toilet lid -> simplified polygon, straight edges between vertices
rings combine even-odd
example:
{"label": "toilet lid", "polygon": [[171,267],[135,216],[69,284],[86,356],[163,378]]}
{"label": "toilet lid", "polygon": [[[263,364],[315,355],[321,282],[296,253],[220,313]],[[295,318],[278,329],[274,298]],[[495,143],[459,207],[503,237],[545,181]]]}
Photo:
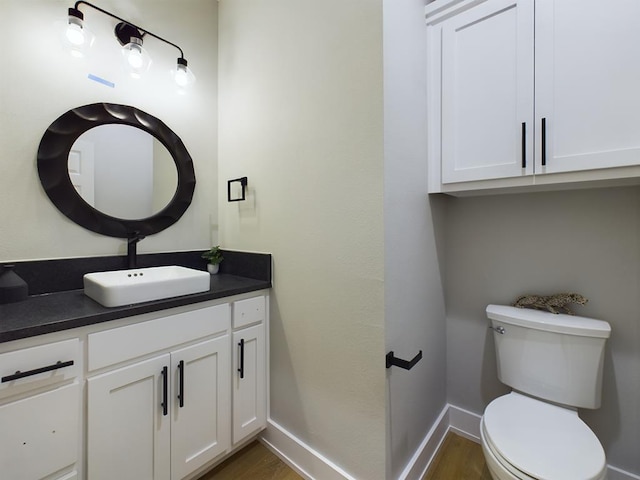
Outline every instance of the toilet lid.
{"label": "toilet lid", "polygon": [[486,409],[483,418],[485,432],[490,442],[500,455],[520,471],[541,480],[594,480],[600,478],[606,466],[604,451],[596,436],[578,416],[575,411],[553,405],[513,392],[491,402]]}

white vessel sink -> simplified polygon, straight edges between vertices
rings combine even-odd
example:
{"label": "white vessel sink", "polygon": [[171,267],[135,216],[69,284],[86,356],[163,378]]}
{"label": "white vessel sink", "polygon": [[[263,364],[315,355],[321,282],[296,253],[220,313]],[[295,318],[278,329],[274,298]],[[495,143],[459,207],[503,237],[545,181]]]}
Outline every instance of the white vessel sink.
{"label": "white vessel sink", "polygon": [[210,276],[208,272],[177,266],[164,266],[158,267],[91,273],[84,275],[84,294],[106,307],[113,307],[208,291],[210,287]]}

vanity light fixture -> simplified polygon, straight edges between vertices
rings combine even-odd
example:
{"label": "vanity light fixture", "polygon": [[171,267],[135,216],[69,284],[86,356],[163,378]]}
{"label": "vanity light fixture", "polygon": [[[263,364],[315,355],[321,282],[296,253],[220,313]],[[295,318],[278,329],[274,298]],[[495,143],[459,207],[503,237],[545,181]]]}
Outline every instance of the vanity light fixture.
{"label": "vanity light fixture", "polygon": [[172,73],[175,81],[182,88],[195,82],[195,77],[189,68],[182,49],[177,45],[155,34],[88,2],[81,0],[75,3],[74,7],[68,9],[68,21],[66,33],[66,39],[70,45],[75,55],[82,55],[82,50],[93,43],[93,36],[86,28],[84,24],[84,15],[78,8],[82,3],[108,16],[120,21],[115,28],[115,35],[122,47],[122,51],[126,64],[132,75],[137,78],[149,69],[151,62],[151,58],[143,46],[143,37],[148,35],[174,47],[179,51],[180,55],[176,63],[176,69]]}

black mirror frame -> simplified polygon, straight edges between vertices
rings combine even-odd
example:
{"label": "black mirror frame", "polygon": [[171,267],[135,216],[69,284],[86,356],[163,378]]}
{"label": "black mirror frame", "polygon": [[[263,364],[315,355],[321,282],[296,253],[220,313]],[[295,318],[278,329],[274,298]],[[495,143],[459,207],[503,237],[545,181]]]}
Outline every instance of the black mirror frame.
{"label": "black mirror frame", "polygon": [[[55,206],[67,217],[84,228],[103,235],[120,238],[130,238],[155,234],[177,222],[187,209],[192,200],[196,182],[192,159],[180,138],[165,124],[159,119],[132,106],[106,103],[96,103],[75,108],[65,113],[52,123],[42,137],[37,154],[37,167],[41,183],[46,193]],[[104,124],[120,124],[132,126],[147,132],[157,138],[168,150],[176,163],[178,184],[175,195],[165,208],[156,214],[144,219],[123,219],[110,216],[94,208],[82,199],[73,186],[68,173],[68,155],[72,146],[79,136],[88,130]]]}

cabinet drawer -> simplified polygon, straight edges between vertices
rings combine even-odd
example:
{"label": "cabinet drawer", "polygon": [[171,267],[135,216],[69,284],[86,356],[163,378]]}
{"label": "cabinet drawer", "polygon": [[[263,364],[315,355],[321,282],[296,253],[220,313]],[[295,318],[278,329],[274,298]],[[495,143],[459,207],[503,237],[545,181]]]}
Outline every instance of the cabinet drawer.
{"label": "cabinet drawer", "polygon": [[105,367],[156,352],[168,349],[174,346],[193,341],[200,338],[225,332],[229,327],[229,304],[223,304],[130,325],[88,335],[88,370],[90,371]]}
{"label": "cabinet drawer", "polygon": [[79,370],[80,348],[78,338],[27,348],[6,353],[0,355],[0,397],[19,394],[32,389],[59,383],[72,379],[78,375]]}
{"label": "cabinet drawer", "polygon": [[[9,480],[30,480],[43,478],[76,464],[78,453],[78,437],[80,402],[80,384],[76,382],[66,386],[0,406],[0,423],[2,427],[0,438],[0,463],[2,467],[1,478]],[[61,477],[65,479],[75,478],[75,471]]]}
{"label": "cabinet drawer", "polygon": [[233,302],[233,328],[235,329],[256,323],[263,322],[265,318],[265,296],[261,296]]}

